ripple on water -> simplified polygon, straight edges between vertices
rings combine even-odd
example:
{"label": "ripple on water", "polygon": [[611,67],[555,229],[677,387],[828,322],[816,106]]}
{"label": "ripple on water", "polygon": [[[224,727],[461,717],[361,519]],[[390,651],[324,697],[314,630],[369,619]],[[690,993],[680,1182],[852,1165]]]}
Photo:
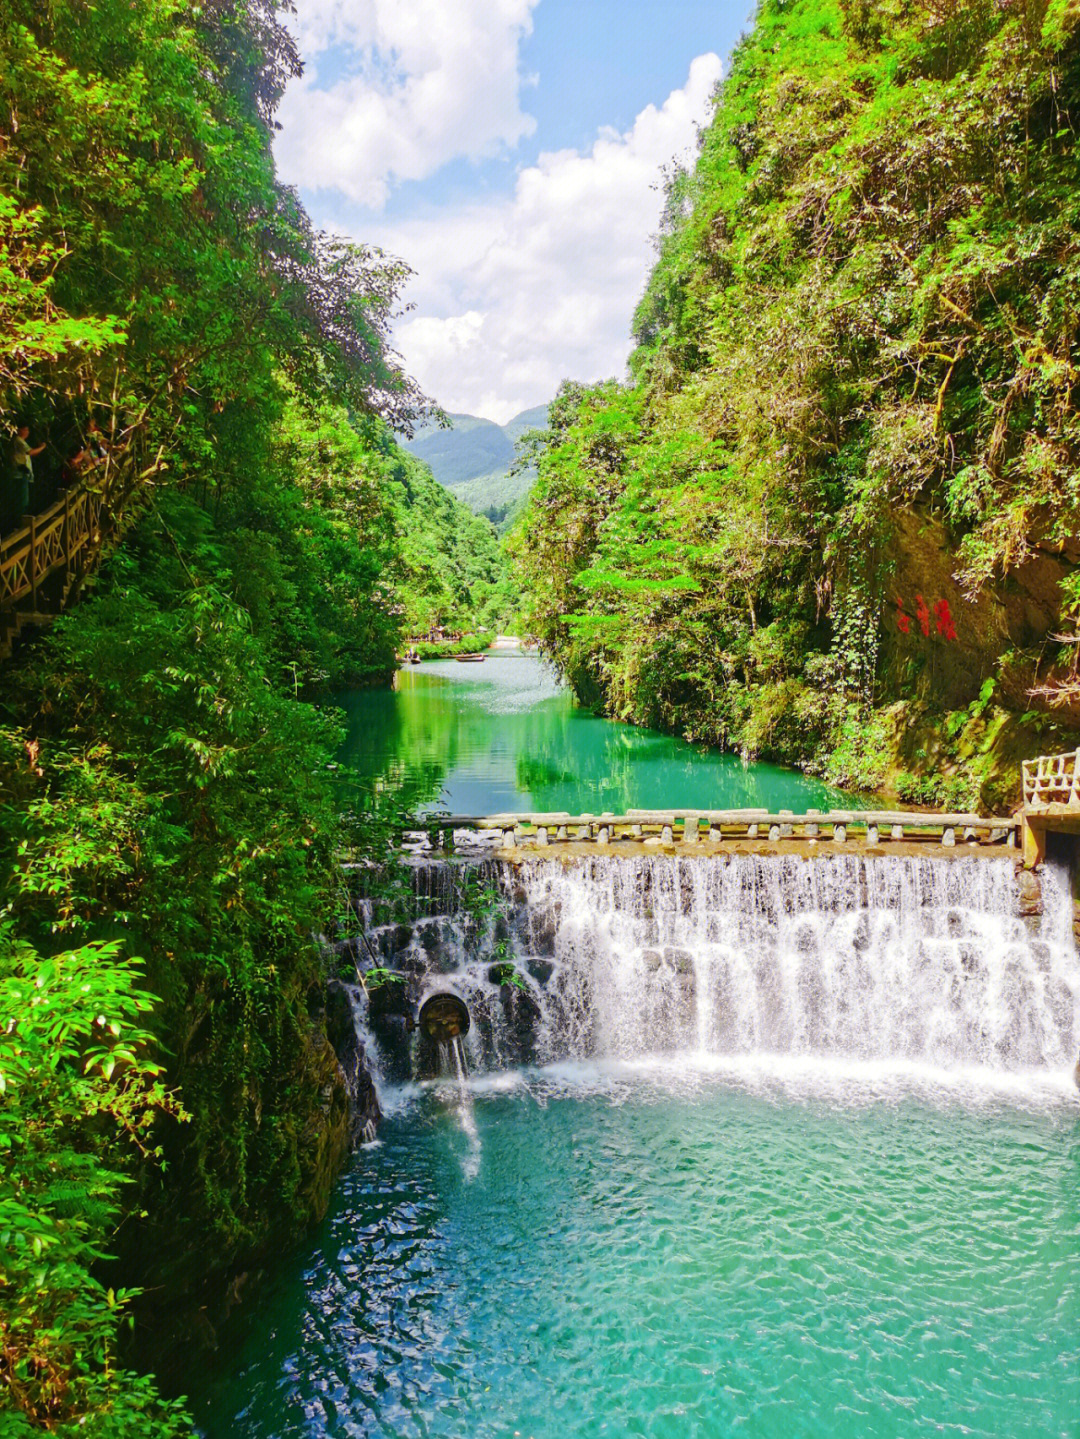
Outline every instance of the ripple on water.
{"label": "ripple on water", "polygon": [[415,1087],[385,1124],[380,1149],[358,1153],[312,1249],[268,1294],[232,1373],[210,1382],[197,1403],[211,1439],[289,1439],[293,1436],[468,1436],[472,1439],[724,1435],[1075,1435],[1080,1389],[1080,1130],[1063,1094],[981,1095],[976,1108],[929,1081],[915,1097],[879,1076],[863,1076],[863,1103],[843,1102],[819,1074],[817,1092],[804,1074],[767,1087],[760,1078],[654,1067],[571,1066],[471,1084],[472,1138],[445,1090]]}

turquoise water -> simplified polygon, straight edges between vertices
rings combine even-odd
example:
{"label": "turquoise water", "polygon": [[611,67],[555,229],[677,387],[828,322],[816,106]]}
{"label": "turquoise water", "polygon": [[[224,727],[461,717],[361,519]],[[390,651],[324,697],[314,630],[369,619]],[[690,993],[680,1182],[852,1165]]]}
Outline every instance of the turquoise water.
{"label": "turquoise water", "polygon": [[345,710],[348,731],[341,757],[347,767],[365,777],[379,776],[396,785],[423,811],[445,807],[460,815],[547,809],[598,813],[636,808],[808,808],[851,803],[838,791],[795,772],[764,763],[746,766],[736,757],[660,734],[597,717],[580,708],[537,657],[495,650],[480,665],[441,660],[399,671],[393,690],[366,690],[339,695],[334,701]]}
{"label": "turquoise water", "polygon": [[1080,1433],[1080,1131],[1074,1105],[1029,1109],[986,1097],[861,1091],[856,1084],[741,1083],[677,1066],[663,1072],[573,1068],[479,1081],[466,1101],[447,1085],[407,1092],[384,1126],[380,1144],[357,1153],[327,1219],[305,1252],[281,1270],[230,1370],[198,1395],[198,1416],[210,1439],[389,1436],[399,1439],[624,1439],[714,1439],[718,1436],[1062,1436]]}
{"label": "turquoise water", "polygon": [[[718,945],[745,943],[747,987],[719,986],[721,1029],[740,1003],[771,1023],[784,1004],[840,1034],[862,1004],[855,1045],[675,1051],[665,1059],[579,1062],[387,1089],[380,1141],[354,1154],[324,1223],[259,1292],[232,1349],[190,1380],[195,1415],[206,1439],[800,1439],[1080,1435],[1080,1117],[1066,1069],[996,1064],[989,1002],[1005,1004],[1020,952],[1047,1004],[1061,1006],[1049,940],[1037,940],[971,876],[971,917],[952,892],[938,894],[920,859],[919,880],[890,900],[892,871],[851,880],[851,915],[827,893],[798,906],[809,871],[786,872],[787,901],[756,877],[741,908],[696,901],[692,883],[626,897],[598,861],[579,880],[537,890],[549,926],[567,926],[573,954],[548,935],[539,949],[584,981],[565,1001],[568,1036],[611,1008],[613,990],[647,1057],[653,1004],[686,1005],[684,969],[667,970],[649,926],[668,925],[673,965],[693,949],[699,969]],[[492,656],[482,665],[431,664],[402,673],[395,690],[342,696],[349,723],[343,770],[412,802],[466,811],[728,806],[823,807],[840,797],[815,781],[597,719],[576,708],[533,658]],[[903,1060],[909,1049],[888,1036],[940,1031],[955,1009],[990,1045],[990,1060],[943,1067]],[[870,982],[909,970],[898,1014]],[[765,862],[744,857],[722,871],[733,885]]]}

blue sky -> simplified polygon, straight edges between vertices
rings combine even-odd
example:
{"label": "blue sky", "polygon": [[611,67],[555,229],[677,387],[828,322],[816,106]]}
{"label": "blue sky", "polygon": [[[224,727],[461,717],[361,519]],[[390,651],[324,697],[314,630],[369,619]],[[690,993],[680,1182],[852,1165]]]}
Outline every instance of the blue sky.
{"label": "blue sky", "polygon": [[692,158],[696,126],[705,121],[721,65],[749,21],[743,1],[561,0],[297,0],[296,28],[307,71],[284,97],[276,153],[283,178],[298,186],[315,221],[402,256],[417,272],[406,296],[415,308],[398,325],[395,337],[409,369],[441,405],[499,420],[549,398],[563,377],[591,380],[622,372],[628,351],[630,318],[651,264],[662,165]]}

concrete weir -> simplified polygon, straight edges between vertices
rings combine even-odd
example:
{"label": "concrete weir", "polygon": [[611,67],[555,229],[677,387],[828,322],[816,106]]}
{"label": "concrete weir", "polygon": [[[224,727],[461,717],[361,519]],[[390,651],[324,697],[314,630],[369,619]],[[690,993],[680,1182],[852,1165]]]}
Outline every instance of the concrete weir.
{"label": "concrete weir", "polygon": [[702,853],[728,846],[755,845],[755,852],[806,850],[815,853],[821,844],[842,845],[853,843],[869,849],[890,849],[906,844],[933,844],[945,850],[994,852],[1015,847],[1022,820],[1012,816],[990,817],[973,814],[906,811],[839,810],[795,812],[758,809],[722,810],[630,810],[623,814],[571,815],[567,812],[437,816],[411,835],[414,844],[428,844],[433,851],[448,851],[468,840],[502,852],[556,846],[599,848],[602,852],[629,853],[652,850]]}
{"label": "concrete weir", "polygon": [[[1072,937],[1068,870],[1052,858],[1039,876],[1023,871],[1006,845],[896,844],[885,851],[792,838],[761,852],[736,844],[709,846],[699,837],[697,848],[576,842],[447,856],[418,851],[412,860],[414,918],[369,930],[377,961],[401,975],[402,1012],[372,1008],[371,1024],[392,1081],[452,1072],[442,1052],[457,1044],[469,1073],[598,1056],[623,1059],[691,1050],[719,1061],[754,1054],[997,1071],[1071,1071],[1080,1030],[1080,979]],[[481,915],[470,909],[468,877],[475,874],[499,902]]]}

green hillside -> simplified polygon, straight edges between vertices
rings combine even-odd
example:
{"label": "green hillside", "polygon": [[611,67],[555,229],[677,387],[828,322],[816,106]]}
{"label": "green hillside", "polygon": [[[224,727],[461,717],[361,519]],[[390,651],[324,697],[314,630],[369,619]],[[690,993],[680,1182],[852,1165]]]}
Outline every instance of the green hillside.
{"label": "green hillside", "polygon": [[477,515],[487,517],[499,532],[504,532],[518,514],[537,474],[532,468],[511,474],[518,440],[526,431],[547,427],[547,404],[526,409],[502,426],[476,416],[451,414],[452,429],[440,428],[430,424],[418,429],[414,439],[403,442],[403,448],[429,466],[436,480]]}
{"label": "green hillside", "polygon": [[474,478],[455,488],[452,494],[476,515],[488,519],[499,534],[504,533],[519,513],[536,478],[536,471],[532,468],[512,474],[505,470]]}
{"label": "green hillside", "polygon": [[547,425],[548,411],[549,407],[547,403],[522,411],[502,427],[504,432],[515,445],[522,434],[531,429],[544,429]]}
{"label": "green hillside", "polygon": [[912,799],[962,798],[1001,803],[1016,796],[1018,753],[1064,745],[1080,717],[1075,634],[1080,617],[1080,420],[1077,409],[1080,198],[1075,137],[1080,107],[1080,11],[1072,0],[938,7],[915,0],[764,0],[721,89],[694,168],[670,177],[658,262],[636,314],[631,384],[565,385],[551,408],[551,433],[518,543],[531,628],[581,694],[615,716],[826,772],[839,782],[892,785]]}
{"label": "green hillside", "polygon": [[490,420],[463,414],[451,414],[452,429],[429,424],[418,429],[414,438],[405,442],[404,447],[417,458],[429,465],[438,482],[448,489],[453,489],[463,483],[509,466],[514,457],[514,444],[502,428]]}

